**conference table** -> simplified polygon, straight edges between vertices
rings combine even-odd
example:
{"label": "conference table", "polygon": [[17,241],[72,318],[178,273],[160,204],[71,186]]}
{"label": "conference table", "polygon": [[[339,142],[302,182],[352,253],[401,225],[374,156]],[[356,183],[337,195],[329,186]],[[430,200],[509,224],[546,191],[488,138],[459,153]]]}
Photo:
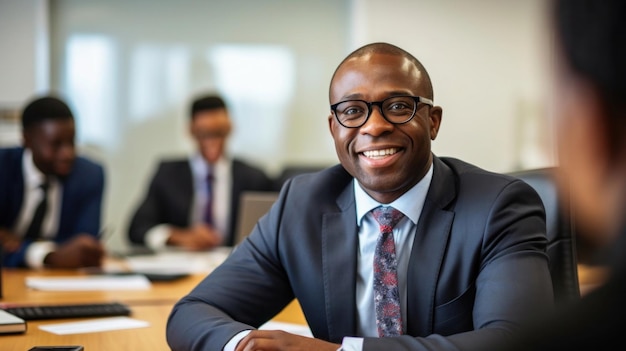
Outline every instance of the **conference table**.
{"label": "conference table", "polygon": [[[147,327],[99,332],[59,335],[38,329],[43,325],[79,321],[86,319],[64,319],[28,321],[26,333],[0,335],[0,351],[26,351],[36,346],[83,345],[85,351],[138,350],[169,350],[165,336],[166,322],[174,303],[186,294],[204,278],[208,272],[196,272],[182,278],[170,281],[152,281],[148,290],[59,291],[42,291],[27,287],[26,282],[27,277],[73,277],[90,276],[92,272],[80,270],[52,270],[8,269],[4,268],[2,272],[3,296],[0,301],[3,306],[20,305],[49,305],[110,302],[120,302],[126,304],[131,310],[130,318],[150,323]],[[306,323],[298,302],[295,300],[275,317],[272,321],[304,326]],[[115,265],[120,265],[120,259],[112,259]],[[196,263],[199,256],[195,254]]]}
{"label": "conference table", "polygon": [[[39,329],[40,326],[77,321],[73,319],[31,321],[27,322],[27,331],[22,334],[0,335],[0,351],[26,351],[36,346],[82,345],[86,351],[134,350],[169,350],[165,337],[166,322],[173,305],[193,288],[228,255],[224,251],[192,254],[181,253],[161,254],[146,257],[144,261],[127,258],[108,258],[105,262],[105,266],[117,270],[129,269],[128,262],[155,265],[166,263],[168,267],[196,267],[196,272],[182,278],[171,281],[154,281],[147,290],[51,291],[43,291],[27,287],[26,279],[34,277],[92,277],[93,272],[83,270],[15,269],[3,269],[2,274],[3,296],[0,300],[0,305],[48,305],[109,302],[120,302],[129,306],[131,310],[130,318],[150,323],[147,327],[109,331],[63,335],[58,335]],[[589,267],[579,264],[579,278],[583,295],[601,285],[606,277],[606,270],[601,267]],[[295,300],[272,320],[295,326],[307,326],[298,302]]]}

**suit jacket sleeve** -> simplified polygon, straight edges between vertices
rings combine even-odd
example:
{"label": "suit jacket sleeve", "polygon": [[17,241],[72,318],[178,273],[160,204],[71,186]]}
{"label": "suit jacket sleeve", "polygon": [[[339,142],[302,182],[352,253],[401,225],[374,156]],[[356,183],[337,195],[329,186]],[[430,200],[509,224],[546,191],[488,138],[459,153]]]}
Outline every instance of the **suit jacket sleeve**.
{"label": "suit jacket sleeve", "polygon": [[278,224],[281,220],[282,209],[285,205],[285,191],[267,214],[261,218],[258,224],[248,238],[238,246],[228,258],[226,262],[217,268],[175,306],[168,320],[167,337],[171,350],[210,350],[221,351],[226,343],[237,333],[244,330],[257,328],[276,314],[295,298],[280,260],[277,248]]}
{"label": "suit jacket sleeve", "polygon": [[[19,147],[11,148],[0,148],[0,228],[7,231],[11,231],[18,217],[22,202],[24,186],[22,172],[22,161],[23,149]],[[23,264],[24,249],[21,246],[18,252],[10,254],[4,252],[2,255],[3,266],[8,267],[15,267]]]}
{"label": "suit jacket sleeve", "polygon": [[150,182],[146,195],[132,216],[128,230],[128,235],[130,242],[144,245],[146,233],[153,227],[160,224],[167,224],[179,227],[189,227],[191,206],[193,195],[193,182],[191,169],[187,160],[161,161]]}
{"label": "suit jacket sleeve", "polygon": [[93,162],[83,158],[78,158],[74,166],[74,170],[71,175],[64,183],[63,199],[59,231],[55,241],[60,242],[64,241],[79,233],[85,233],[95,237],[99,235],[101,228],[102,207],[105,184],[105,173],[103,167]]}

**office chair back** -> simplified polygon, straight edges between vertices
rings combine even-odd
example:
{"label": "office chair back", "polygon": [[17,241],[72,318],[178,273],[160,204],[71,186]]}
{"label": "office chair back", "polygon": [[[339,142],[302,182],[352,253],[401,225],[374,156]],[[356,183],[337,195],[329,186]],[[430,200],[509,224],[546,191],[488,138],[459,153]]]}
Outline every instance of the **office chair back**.
{"label": "office chair back", "polygon": [[560,194],[557,188],[553,174],[554,168],[543,168],[520,171],[510,174],[523,180],[535,189],[543,201],[546,213],[546,217],[549,263],[555,298],[556,307],[578,300],[580,296],[577,265],[576,237],[569,205],[567,200],[563,198],[564,194]]}
{"label": "office chair back", "polygon": [[275,178],[274,183],[274,190],[279,191],[284,183],[290,178],[300,174],[307,173],[311,173],[319,171],[331,166],[329,165],[325,165],[317,164],[319,165],[309,164],[305,164],[303,165],[289,165],[285,166],[280,174]]}

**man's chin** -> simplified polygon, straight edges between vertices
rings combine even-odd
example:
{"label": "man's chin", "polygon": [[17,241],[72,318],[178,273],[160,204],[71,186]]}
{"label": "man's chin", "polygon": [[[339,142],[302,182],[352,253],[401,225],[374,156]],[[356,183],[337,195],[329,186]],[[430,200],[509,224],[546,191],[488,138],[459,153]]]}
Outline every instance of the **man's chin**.
{"label": "man's chin", "polygon": [[72,168],[71,166],[67,167],[63,166],[65,167],[58,167],[54,169],[54,175],[60,178],[64,178],[68,176],[71,172]]}

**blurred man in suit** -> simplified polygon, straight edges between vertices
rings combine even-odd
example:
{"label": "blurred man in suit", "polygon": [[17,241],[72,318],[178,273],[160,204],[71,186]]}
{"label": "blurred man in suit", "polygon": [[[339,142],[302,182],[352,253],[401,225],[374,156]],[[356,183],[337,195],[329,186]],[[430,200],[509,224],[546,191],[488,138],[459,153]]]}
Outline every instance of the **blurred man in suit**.
{"label": "blurred man in suit", "polygon": [[559,167],[556,175],[563,192],[568,195],[579,235],[595,245],[597,255],[609,267],[610,277],[602,286],[585,295],[581,301],[550,319],[538,321],[516,342],[497,348],[503,350],[616,350],[622,348],[626,317],[626,79],[626,2],[620,0],[556,0],[551,3],[555,48],[554,83],[554,116],[556,124]]}
{"label": "blurred man in suit", "polygon": [[226,105],[221,97],[214,95],[198,97],[191,105],[189,131],[199,150],[188,158],[161,161],[151,181],[146,195],[134,214],[129,227],[128,235],[131,242],[157,250],[167,246],[175,246],[190,250],[204,250],[220,245],[230,246],[234,244],[234,235],[240,197],[243,191],[272,191],[272,181],[262,170],[237,159],[232,159],[225,153],[227,143],[232,127]]}
{"label": "blurred man in suit", "polygon": [[0,238],[3,248],[3,264],[8,267],[41,267],[70,268],[99,266],[105,250],[98,240],[100,230],[101,210],[104,187],[104,169],[97,163],[76,155],[75,144],[75,123],[72,112],[62,100],[52,96],[45,96],[30,101],[22,113],[23,147],[0,149]]}

